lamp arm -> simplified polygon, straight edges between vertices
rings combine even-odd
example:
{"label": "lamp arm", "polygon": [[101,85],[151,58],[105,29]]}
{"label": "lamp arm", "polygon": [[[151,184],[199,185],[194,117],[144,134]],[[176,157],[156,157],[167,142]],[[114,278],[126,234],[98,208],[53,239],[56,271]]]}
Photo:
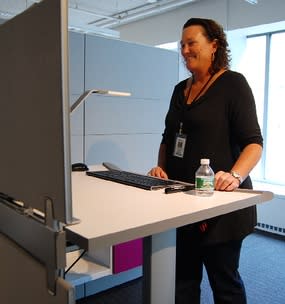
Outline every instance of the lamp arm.
{"label": "lamp arm", "polygon": [[114,91],[97,89],[92,89],[84,92],[72,105],[70,109],[70,113],[71,113],[85,100],[92,94],[94,93],[102,95],[119,96],[130,96],[131,94],[127,92]]}

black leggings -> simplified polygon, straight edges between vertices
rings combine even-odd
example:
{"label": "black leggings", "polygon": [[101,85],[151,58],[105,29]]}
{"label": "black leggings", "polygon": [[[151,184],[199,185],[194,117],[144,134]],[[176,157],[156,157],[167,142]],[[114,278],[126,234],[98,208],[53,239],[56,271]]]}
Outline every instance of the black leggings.
{"label": "black leggings", "polygon": [[246,295],[243,282],[238,271],[241,246],[242,240],[234,241],[230,241],[223,243],[213,245],[205,246],[200,245],[198,241],[189,237],[189,231],[177,231],[176,267],[176,304],[200,304],[200,284],[202,280],[203,269],[203,265],[205,266],[213,293],[214,301],[215,304],[224,304],[228,303],[235,304],[246,304]]}

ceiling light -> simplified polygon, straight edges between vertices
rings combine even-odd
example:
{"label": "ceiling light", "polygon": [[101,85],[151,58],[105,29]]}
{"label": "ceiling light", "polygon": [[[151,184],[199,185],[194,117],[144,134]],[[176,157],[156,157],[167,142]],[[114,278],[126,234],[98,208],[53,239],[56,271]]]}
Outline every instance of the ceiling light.
{"label": "ceiling light", "polygon": [[254,5],[257,4],[258,4],[258,0],[244,0],[247,2]]}

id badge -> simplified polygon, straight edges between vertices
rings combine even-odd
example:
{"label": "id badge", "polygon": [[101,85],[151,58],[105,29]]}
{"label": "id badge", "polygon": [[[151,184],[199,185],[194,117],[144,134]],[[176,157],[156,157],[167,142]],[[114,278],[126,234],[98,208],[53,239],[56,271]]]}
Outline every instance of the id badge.
{"label": "id badge", "polygon": [[175,144],[173,155],[177,157],[182,158],[184,157],[184,153],[186,142],[187,135],[181,133],[177,133],[176,135]]}

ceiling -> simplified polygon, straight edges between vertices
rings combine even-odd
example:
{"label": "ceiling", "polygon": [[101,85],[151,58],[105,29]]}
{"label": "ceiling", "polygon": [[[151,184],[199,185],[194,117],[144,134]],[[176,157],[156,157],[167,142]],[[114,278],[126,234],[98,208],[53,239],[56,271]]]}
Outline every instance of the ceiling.
{"label": "ceiling", "polygon": [[[106,0],[69,0],[69,28],[75,30],[85,32],[93,32],[112,36],[116,36],[119,34],[112,28],[148,17],[160,14],[200,0]],[[40,0],[0,0],[0,19],[9,19],[23,11],[34,3],[42,1]]]}
{"label": "ceiling", "polygon": [[[69,28],[81,32],[89,32],[116,37],[119,37],[119,32],[114,29],[118,26],[129,23],[152,16],[164,13],[201,0],[69,0]],[[23,11],[33,4],[42,0],[0,0],[0,19],[9,19]],[[244,0],[252,4],[256,4],[258,0]]]}

